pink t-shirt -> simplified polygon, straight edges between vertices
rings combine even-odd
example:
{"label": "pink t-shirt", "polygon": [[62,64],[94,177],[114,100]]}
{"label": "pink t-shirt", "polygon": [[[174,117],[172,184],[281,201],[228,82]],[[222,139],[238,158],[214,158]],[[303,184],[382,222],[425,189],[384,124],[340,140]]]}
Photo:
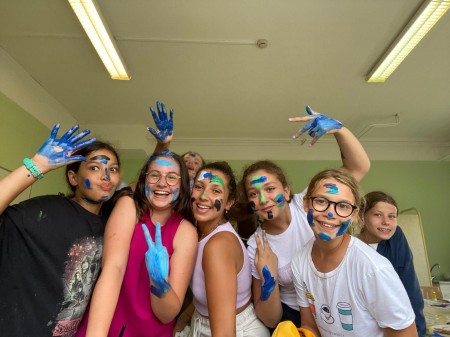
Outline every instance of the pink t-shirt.
{"label": "pink t-shirt", "polygon": [[[124,323],[126,326],[123,337],[132,337],[136,336],[147,337],[172,337],[175,320],[166,324],[161,323],[153,313],[151,306],[150,287],[150,282],[145,262],[145,254],[148,248],[142,228],[140,224],[145,223],[153,240],[155,240],[155,226],[147,215],[143,215],[145,216],[136,224],[131,241],[127,267],[120,292],[118,301],[108,336],[114,337],[118,337]],[[170,259],[173,253],[173,240],[180,223],[184,218],[180,215],[175,214],[170,217],[165,225],[161,227],[162,244],[167,248]],[[85,336],[87,326],[88,314],[87,312],[78,331],[77,336]]]}

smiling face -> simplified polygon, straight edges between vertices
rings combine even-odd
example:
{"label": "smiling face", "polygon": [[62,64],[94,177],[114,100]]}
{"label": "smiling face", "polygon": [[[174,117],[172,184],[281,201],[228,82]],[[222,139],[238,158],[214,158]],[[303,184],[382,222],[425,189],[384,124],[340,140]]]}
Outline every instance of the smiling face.
{"label": "smiling face", "polygon": [[75,199],[81,204],[83,201],[89,204],[99,204],[110,199],[114,193],[120,181],[120,171],[118,161],[115,155],[111,152],[105,149],[101,149],[92,152],[86,155],[86,162],[81,162],[77,172],[70,170],[67,173],[70,184],[76,187],[75,193]]}
{"label": "smiling face", "polygon": [[180,190],[181,177],[179,164],[177,162],[174,158],[160,156],[148,164],[145,186],[145,192],[148,200],[153,209],[162,210],[170,208],[177,200],[179,196]]}
{"label": "smiling face", "polygon": [[393,205],[389,203],[383,201],[375,203],[373,207],[365,212],[364,217],[364,238],[370,243],[377,243],[383,240],[387,240],[391,238],[394,234],[397,226],[397,208]]}
{"label": "smiling face", "polygon": [[[304,208],[307,213],[308,222],[318,238],[328,241],[332,240],[344,234],[348,228],[353,217],[355,217],[358,211],[357,209],[352,211],[351,215],[343,217],[336,213],[336,206],[340,214],[346,214],[351,212],[347,205],[355,205],[355,198],[350,188],[346,185],[333,178],[324,179],[317,183],[315,190],[311,192],[309,196],[304,196]],[[315,205],[312,198],[316,198]],[[327,200],[330,204],[326,207]]]}
{"label": "smiling face", "polygon": [[281,212],[287,207],[287,203],[290,193],[290,189],[288,186],[284,187],[277,177],[277,176],[264,170],[257,170],[246,178],[245,183],[245,189],[248,200],[255,213],[266,220],[276,219]]}
{"label": "smiling face", "polygon": [[203,165],[203,161],[201,157],[195,153],[193,152],[187,152],[183,157],[183,159],[188,169],[189,177],[192,181],[193,180],[200,167]]}
{"label": "smiling face", "polygon": [[225,210],[229,210],[234,201],[229,198],[229,194],[228,179],[224,173],[217,170],[205,169],[200,172],[194,184],[191,196],[192,208],[195,219],[200,223],[209,224],[217,224],[223,222]]}

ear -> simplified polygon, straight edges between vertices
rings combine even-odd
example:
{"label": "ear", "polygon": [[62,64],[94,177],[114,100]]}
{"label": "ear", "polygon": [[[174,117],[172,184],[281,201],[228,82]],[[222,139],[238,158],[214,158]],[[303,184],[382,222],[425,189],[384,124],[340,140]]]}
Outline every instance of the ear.
{"label": "ear", "polygon": [[227,211],[229,211],[233,205],[234,205],[235,201],[234,199],[230,199],[226,202],[225,209]]}
{"label": "ear", "polygon": [[288,186],[284,187],[284,197],[286,201],[291,201],[289,200],[291,193],[290,185],[286,185]]}
{"label": "ear", "polygon": [[67,175],[69,182],[72,186],[77,186],[78,184],[77,178],[77,174],[74,171],[70,170],[67,173]]}

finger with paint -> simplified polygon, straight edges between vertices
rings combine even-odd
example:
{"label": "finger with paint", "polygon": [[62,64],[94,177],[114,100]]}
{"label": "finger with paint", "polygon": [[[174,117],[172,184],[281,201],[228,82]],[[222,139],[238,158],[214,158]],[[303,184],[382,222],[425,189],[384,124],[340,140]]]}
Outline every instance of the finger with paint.
{"label": "finger with paint", "polygon": [[169,258],[167,250],[162,244],[161,233],[161,227],[159,221],[156,224],[155,239],[154,243],[146,225],[142,223],[142,227],[148,247],[148,250],[145,254],[145,260],[147,269],[151,283],[151,292],[158,297],[161,297],[171,289],[170,284],[165,280],[168,278],[169,266]]}
{"label": "finger with paint", "polygon": [[49,138],[44,143],[38,151],[37,154],[46,158],[49,164],[53,167],[57,167],[75,161],[85,161],[86,159],[84,156],[78,155],[71,156],[72,153],[96,141],[95,138],[88,139],[80,142],[80,140],[90,133],[90,130],[85,130],[74,136],[74,133],[79,129],[79,125],[75,125],[65,133],[62,137],[58,139],[57,135],[60,125],[56,124],[52,130]]}
{"label": "finger with paint", "polygon": [[172,136],[173,130],[173,109],[170,110],[170,118],[168,118],[164,103],[157,101],[157,107],[158,113],[157,115],[152,106],[150,106],[150,110],[157,129],[149,127],[146,129],[161,143],[165,143],[171,140],[169,136]]}
{"label": "finger with paint", "polygon": [[313,139],[310,144],[311,146],[315,144],[320,137],[332,131],[340,129],[343,127],[342,123],[336,120],[321,114],[315,112],[307,105],[306,110],[309,116],[310,117],[294,118],[290,118],[289,121],[309,121],[306,125],[295,134],[293,136],[294,140],[305,132],[308,131],[308,133]]}

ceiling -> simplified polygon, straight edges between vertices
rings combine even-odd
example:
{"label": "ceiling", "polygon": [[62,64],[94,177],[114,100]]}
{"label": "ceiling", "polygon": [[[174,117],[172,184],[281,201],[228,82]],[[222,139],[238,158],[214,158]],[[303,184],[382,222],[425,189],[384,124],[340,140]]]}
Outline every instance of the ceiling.
{"label": "ceiling", "polygon": [[[332,135],[324,137],[312,148],[290,138],[302,125],[288,123],[288,117],[305,115],[305,105],[339,120],[359,137],[372,159],[450,161],[450,13],[445,15],[385,83],[366,83],[365,76],[413,15],[423,1],[417,0],[281,0],[277,1],[257,0],[158,0],[97,0],[132,77],[130,81],[112,81],[66,0],[0,0],[0,46],[58,106],[84,127],[90,128],[96,136],[110,140],[128,157],[147,155],[153,149],[154,141],[145,128],[154,125],[148,107],[159,100],[174,110],[175,136],[172,149],[176,151],[196,150],[207,158],[220,159],[339,159]],[[50,126],[58,121],[57,116],[50,119],[35,115]],[[265,38],[269,45],[265,48],[258,48],[255,42]]]}

